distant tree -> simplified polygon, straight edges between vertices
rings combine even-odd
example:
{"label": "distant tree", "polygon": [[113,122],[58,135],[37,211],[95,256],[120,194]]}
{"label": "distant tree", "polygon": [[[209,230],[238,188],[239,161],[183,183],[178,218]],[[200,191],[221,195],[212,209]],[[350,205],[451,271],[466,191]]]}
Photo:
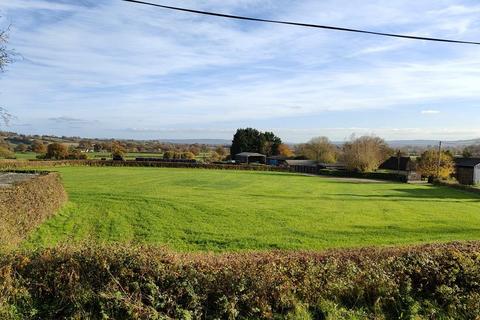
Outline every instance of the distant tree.
{"label": "distant tree", "polygon": [[293,150],[287,145],[285,144],[280,144],[278,148],[278,154],[285,157],[292,157],[294,154]]}
{"label": "distant tree", "polygon": [[265,144],[263,150],[264,148],[264,152],[267,156],[278,155],[279,155],[279,146],[282,144],[282,140],[278,137],[272,132],[266,132],[262,135],[264,135]]}
{"label": "distant tree", "polygon": [[465,148],[462,152],[462,156],[465,158],[471,158],[473,155],[471,151],[471,149],[467,148]]}
{"label": "distant tree", "polygon": [[393,150],[389,148],[386,142],[382,138],[371,136],[364,136],[356,139],[352,137],[352,141],[345,143],[343,149],[343,159],[348,169],[350,170],[362,172],[370,172],[375,170],[389,157],[393,154]]}
{"label": "distant tree", "polygon": [[65,159],[68,157],[69,151],[68,153],[68,148],[66,145],[58,143],[51,143],[53,144],[49,144],[47,148],[47,152],[45,156],[46,159],[53,159],[60,160]]}
{"label": "distant tree", "polygon": [[321,163],[335,163],[337,159],[338,152],[336,146],[331,143],[327,137],[318,137],[310,139],[310,141],[297,147],[298,151],[297,155],[303,155],[307,158],[311,160],[315,160]]}
{"label": "distant tree", "polygon": [[417,162],[417,170],[421,175],[430,179],[446,179],[453,175],[455,171],[455,164],[452,155],[448,152],[444,151],[440,153],[440,168],[439,165],[439,152],[435,150],[427,150],[418,158]]}
{"label": "distant tree", "polygon": [[170,150],[163,152],[163,159],[167,160],[174,159],[175,157],[175,152],[171,150]]}
{"label": "distant tree", "polygon": [[15,154],[8,148],[4,146],[0,146],[0,158],[13,159],[15,159]]}
{"label": "distant tree", "polygon": [[222,146],[217,146],[214,151],[215,152],[220,156],[223,158],[227,156],[228,153],[226,149]]}
{"label": "distant tree", "polygon": [[21,144],[16,145],[14,149],[15,152],[26,152],[28,150],[28,146],[25,144],[21,143]]}
{"label": "distant tree", "polygon": [[276,136],[271,132],[263,133],[255,129],[251,128],[244,129],[238,129],[233,138],[232,144],[230,148],[230,153],[232,157],[237,154],[243,152],[255,152],[270,155],[278,155],[278,148],[282,142],[281,139]]}
{"label": "distant tree", "polygon": [[38,140],[34,140],[32,144],[32,151],[36,153],[42,154],[47,152],[47,147],[42,142]]}
{"label": "distant tree", "polygon": [[182,154],[181,158],[184,159],[190,160],[194,160],[196,156],[195,155],[194,153],[188,151],[183,153]]}
{"label": "distant tree", "polygon": [[221,155],[218,152],[214,151],[212,152],[211,152],[206,160],[206,161],[211,163],[212,162],[221,161],[226,157]]}
{"label": "distant tree", "polygon": [[88,158],[87,154],[81,152],[80,150],[76,149],[74,150],[68,154],[67,159],[74,160],[84,160],[88,159]]}
{"label": "distant tree", "polygon": [[111,150],[112,158],[115,159],[119,159],[123,158],[126,152],[126,150],[124,146],[119,142],[117,141],[113,141],[111,144]]}

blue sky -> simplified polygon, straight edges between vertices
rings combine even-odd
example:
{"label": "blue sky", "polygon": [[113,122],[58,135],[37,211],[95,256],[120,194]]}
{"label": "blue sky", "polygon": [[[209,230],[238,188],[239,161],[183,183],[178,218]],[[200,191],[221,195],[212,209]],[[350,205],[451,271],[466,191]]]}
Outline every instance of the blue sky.
{"label": "blue sky", "polygon": [[[10,47],[22,55],[0,78],[0,103],[16,117],[7,130],[27,133],[146,139],[169,138],[230,138],[236,128],[249,126],[278,133],[287,142],[300,142],[322,134],[338,142],[354,134],[375,134],[388,139],[464,139],[480,137],[480,46],[443,44],[229,20],[168,11],[126,3],[119,0],[55,0],[0,0],[1,25],[11,24]],[[406,1],[320,0],[287,1],[283,0],[154,0],[159,3],[227,13],[426,36],[480,41],[480,5],[479,1],[445,0]]]}

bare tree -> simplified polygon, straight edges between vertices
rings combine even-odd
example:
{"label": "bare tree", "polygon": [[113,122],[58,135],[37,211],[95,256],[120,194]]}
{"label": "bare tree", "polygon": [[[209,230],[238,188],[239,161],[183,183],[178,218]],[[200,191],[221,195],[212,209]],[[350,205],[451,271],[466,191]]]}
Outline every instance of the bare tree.
{"label": "bare tree", "polygon": [[[5,71],[7,64],[11,63],[12,61],[13,52],[9,50],[6,45],[8,41],[8,35],[9,27],[5,30],[0,30],[0,73],[3,73]],[[0,106],[0,124],[7,125],[12,117],[12,115],[4,108]]]}

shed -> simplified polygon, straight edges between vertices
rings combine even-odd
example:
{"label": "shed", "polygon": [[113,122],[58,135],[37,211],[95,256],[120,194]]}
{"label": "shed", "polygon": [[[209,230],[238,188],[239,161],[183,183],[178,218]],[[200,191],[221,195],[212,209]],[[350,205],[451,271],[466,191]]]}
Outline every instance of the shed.
{"label": "shed", "polygon": [[236,154],[235,157],[236,162],[240,163],[244,163],[248,164],[253,163],[258,163],[265,164],[266,162],[266,156],[262,154],[258,153],[246,152],[241,152],[243,153]]}
{"label": "shed", "polygon": [[280,156],[280,155],[278,156],[271,156],[266,158],[266,162],[268,165],[275,166],[283,166],[287,165],[286,160],[288,160],[291,158],[284,156]]}
{"label": "shed", "polygon": [[410,157],[402,156],[400,157],[396,156],[392,156],[380,165],[379,169],[384,170],[398,171],[407,172],[414,171],[416,170],[416,166],[414,161]]}
{"label": "shed", "polygon": [[480,158],[455,158],[456,170],[456,177],[459,183],[465,185],[471,185],[480,184]]}
{"label": "shed", "polygon": [[385,170],[394,172],[398,174],[406,176],[406,181],[420,181],[422,178],[420,174],[416,172],[416,163],[411,157],[405,156],[392,156],[379,166],[379,170]]}

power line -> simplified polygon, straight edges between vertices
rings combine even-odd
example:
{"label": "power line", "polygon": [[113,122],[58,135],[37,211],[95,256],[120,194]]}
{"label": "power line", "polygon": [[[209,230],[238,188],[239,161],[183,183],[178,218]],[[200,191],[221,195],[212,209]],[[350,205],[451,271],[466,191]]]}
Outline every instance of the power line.
{"label": "power line", "polygon": [[447,39],[426,37],[404,35],[371,31],[356,29],[331,26],[284,21],[264,19],[233,15],[198,10],[162,5],[143,1],[133,0],[122,0],[124,1],[132,3],[157,7],[165,9],[185,12],[206,15],[225,18],[251,21],[269,23],[288,25],[312,28],[324,29],[338,31],[350,32],[374,35],[379,36],[391,37],[408,39],[451,43],[464,44],[480,45],[480,42],[467,41]]}

